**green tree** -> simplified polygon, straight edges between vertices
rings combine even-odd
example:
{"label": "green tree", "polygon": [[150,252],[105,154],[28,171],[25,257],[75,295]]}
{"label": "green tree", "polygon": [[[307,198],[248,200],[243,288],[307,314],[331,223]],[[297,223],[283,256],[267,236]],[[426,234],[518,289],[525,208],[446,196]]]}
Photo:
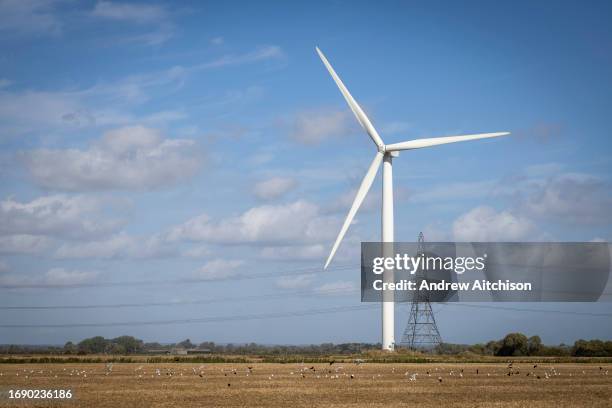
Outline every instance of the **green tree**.
{"label": "green tree", "polygon": [[67,342],[66,342],[63,348],[64,355],[65,354],[75,354],[78,352],[78,348],[77,347],[73,342],[69,341]]}
{"label": "green tree", "polygon": [[142,340],[135,338],[131,336],[121,336],[112,340],[112,343],[118,346],[118,349],[123,350],[123,354],[130,354],[142,352],[144,349],[144,345]]}
{"label": "green tree", "polygon": [[191,339],[187,339],[183,341],[178,343],[177,344],[178,347],[182,347],[186,349],[191,349],[197,347],[189,340]]}
{"label": "green tree", "polygon": [[537,336],[533,336],[528,339],[528,355],[533,356],[537,355],[541,352],[542,346],[542,342],[540,337],[536,335]]}
{"label": "green tree", "polygon": [[96,336],[91,338],[85,339],[78,344],[78,351],[82,353],[89,354],[95,354],[102,353],[106,352],[107,345],[107,341],[104,337],[100,336]]}
{"label": "green tree", "polygon": [[528,338],[521,333],[511,333],[507,334],[501,342],[501,348],[497,351],[496,355],[501,356],[522,356],[527,355],[528,351]]}
{"label": "green tree", "polygon": [[581,339],[576,341],[572,349],[572,355],[582,357],[582,356],[589,357],[608,357],[612,356],[612,342],[608,341],[605,342],[600,340],[585,340]]}

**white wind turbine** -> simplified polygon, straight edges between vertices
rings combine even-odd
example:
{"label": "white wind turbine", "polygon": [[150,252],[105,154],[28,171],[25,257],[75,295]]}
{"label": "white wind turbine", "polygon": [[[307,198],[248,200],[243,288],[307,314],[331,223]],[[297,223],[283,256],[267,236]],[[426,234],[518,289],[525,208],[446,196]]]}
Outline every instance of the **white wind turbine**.
{"label": "white wind turbine", "polygon": [[[507,135],[510,132],[502,132],[418,139],[386,145],[368,118],[338,76],[329,62],[317,46],[317,52],[359,122],[375,144],[378,149],[361,184],[324,267],[325,270],[332,260],[357,211],[365,198],[372,184],[382,161],[383,165],[382,192],[382,236],[381,242],[394,242],[392,163],[392,158],[399,156],[399,151],[416,149],[457,142],[496,137]],[[394,336],[394,302],[393,293],[386,290],[383,294],[382,309],[382,349],[392,351],[395,345]],[[383,282],[394,282],[393,270],[383,273]]]}

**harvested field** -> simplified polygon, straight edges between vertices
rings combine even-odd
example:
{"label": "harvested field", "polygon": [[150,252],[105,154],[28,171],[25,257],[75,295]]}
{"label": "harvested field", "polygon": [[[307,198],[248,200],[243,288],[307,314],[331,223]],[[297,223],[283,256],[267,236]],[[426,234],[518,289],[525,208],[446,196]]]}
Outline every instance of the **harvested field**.
{"label": "harvested field", "polygon": [[[219,406],[242,407],[310,407],[314,406],[337,407],[381,407],[385,406],[454,407],[573,407],[577,406],[612,407],[612,366],[588,364],[550,364],[514,363],[511,368],[506,364],[379,364],[372,363],[299,364],[165,364],[53,364],[43,365],[21,364],[0,364],[0,388],[3,393],[1,404],[16,406],[30,406],[129,407],[133,406],[154,407],[167,406],[186,407]],[[6,394],[7,389],[71,389],[74,396],[72,402],[47,400],[9,401]]]}

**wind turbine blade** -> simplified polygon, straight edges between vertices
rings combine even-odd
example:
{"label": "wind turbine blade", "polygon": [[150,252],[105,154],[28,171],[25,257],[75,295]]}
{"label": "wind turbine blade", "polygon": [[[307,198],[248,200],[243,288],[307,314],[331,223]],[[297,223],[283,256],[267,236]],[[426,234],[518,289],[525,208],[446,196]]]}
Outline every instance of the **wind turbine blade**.
{"label": "wind turbine blade", "polygon": [[317,52],[345,99],[359,122],[364,129],[377,146],[382,149],[384,143],[374,127],[359,105],[354,99],[350,93],[336,73],[332,66],[318,47],[315,48]]}
{"label": "wind turbine blade", "polygon": [[340,231],[333,246],[330,254],[325,264],[324,269],[329,265],[350,225],[351,224],[356,213],[363,202],[373,182],[382,161],[384,154],[378,151],[362,181],[348,214]]}
{"label": "wind turbine blade", "polygon": [[451,143],[497,137],[508,135],[511,133],[509,132],[499,132],[495,133],[489,133],[469,135],[443,137],[418,139],[409,141],[386,145],[385,150],[388,151],[397,151],[415,149]]}

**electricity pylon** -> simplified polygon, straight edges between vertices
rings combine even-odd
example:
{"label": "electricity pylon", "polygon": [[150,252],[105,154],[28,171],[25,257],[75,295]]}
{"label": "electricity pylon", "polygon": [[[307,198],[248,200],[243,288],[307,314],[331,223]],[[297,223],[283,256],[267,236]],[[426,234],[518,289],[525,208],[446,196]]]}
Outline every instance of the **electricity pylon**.
{"label": "electricity pylon", "polygon": [[[420,349],[430,349],[439,345],[442,341],[435,319],[429,297],[429,292],[417,290],[414,294],[407,325],[404,331],[400,345],[407,347],[413,350]],[[425,254],[424,243],[424,237],[421,231],[418,238],[418,246],[417,255]],[[415,281],[419,284],[421,280],[426,279],[425,272],[421,269],[415,273]]]}

